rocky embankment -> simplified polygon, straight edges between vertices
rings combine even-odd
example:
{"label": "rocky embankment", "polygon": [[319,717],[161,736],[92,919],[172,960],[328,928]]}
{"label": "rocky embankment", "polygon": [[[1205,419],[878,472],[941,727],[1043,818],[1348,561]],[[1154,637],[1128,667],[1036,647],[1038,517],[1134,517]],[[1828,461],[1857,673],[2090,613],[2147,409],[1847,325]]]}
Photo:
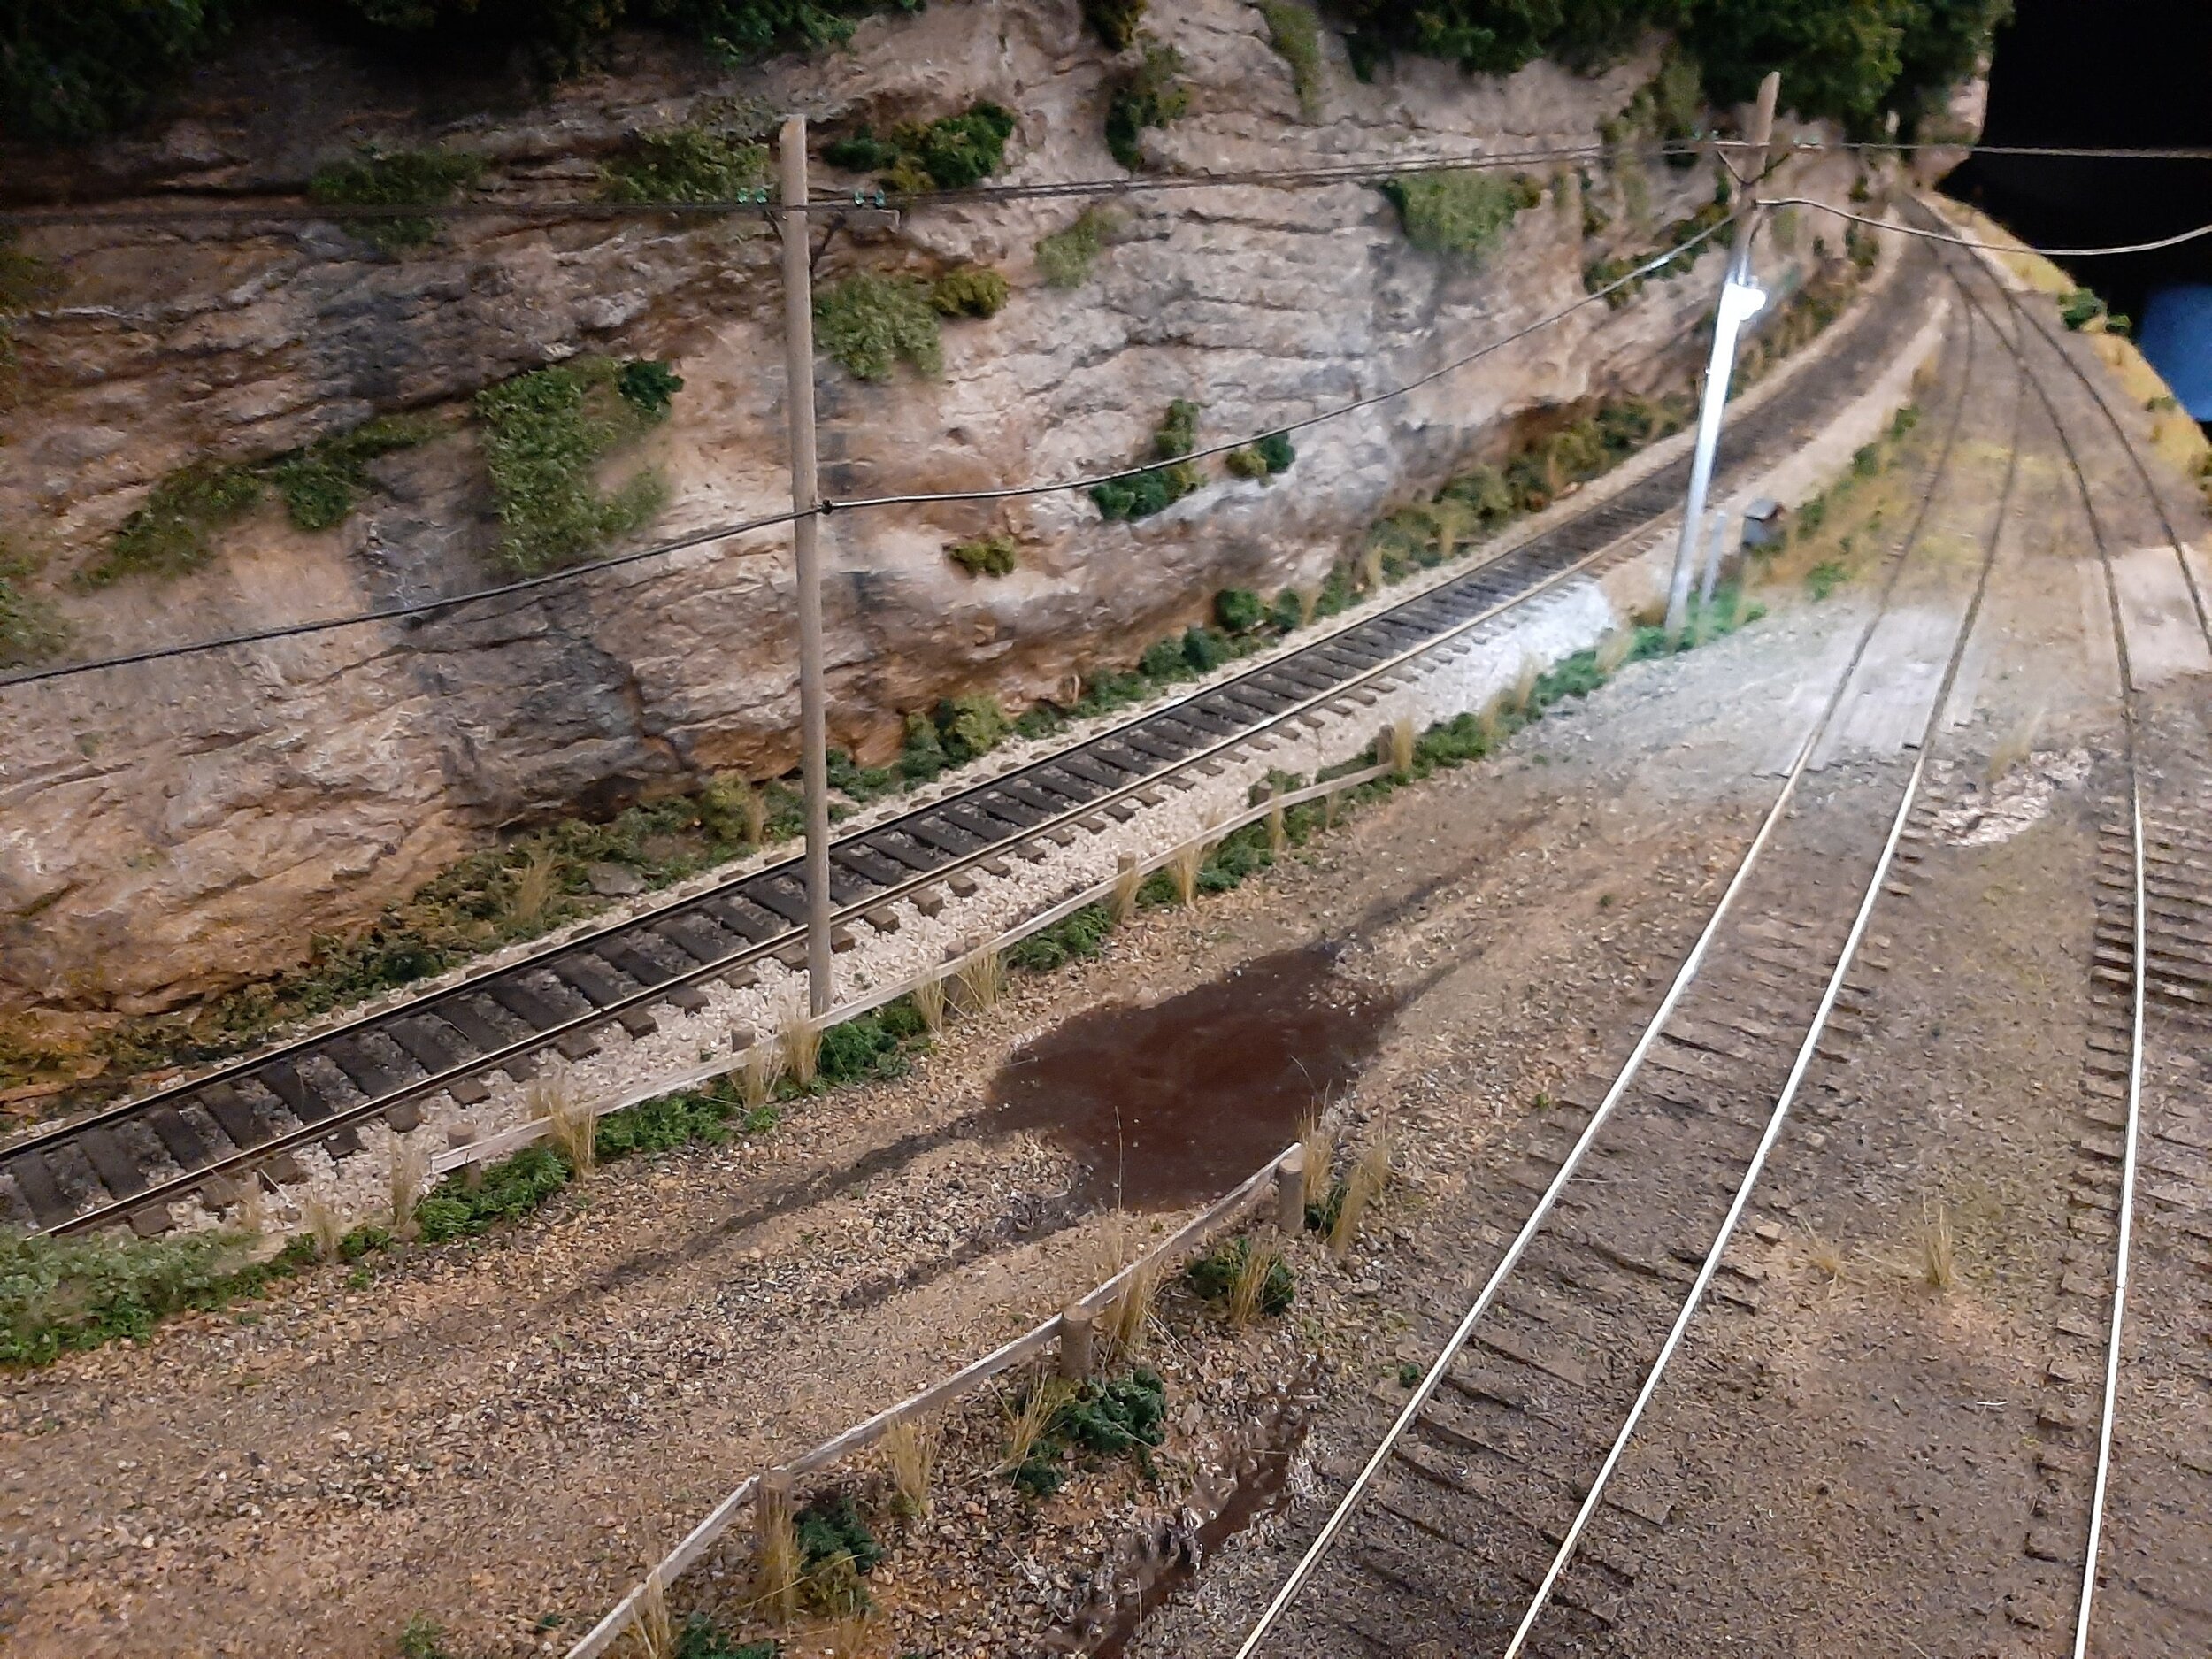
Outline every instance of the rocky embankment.
{"label": "rocky embankment", "polygon": [[[589,355],[665,360],[684,380],[664,419],[600,467],[603,488],[653,470],[666,503],[625,546],[787,505],[778,244],[755,219],[481,212],[444,222],[425,245],[389,251],[331,218],[98,221],[35,228],[19,241],[58,283],[13,329],[19,368],[0,433],[0,532],[79,657],[471,589],[497,579],[502,532],[472,397],[529,369]],[[103,672],[0,693],[0,1003],[130,1012],[166,1007],[300,958],[313,935],[353,928],[503,826],[685,786],[719,768],[773,776],[795,761],[795,668],[788,553],[764,534],[441,616]],[[911,212],[896,230],[829,232],[815,278],[995,267],[1010,291],[996,314],[942,324],[942,371],[864,382],[826,356],[818,365],[826,489],[833,495],[956,488],[1103,470],[1145,457],[1171,401],[1196,403],[1201,443],[1256,432],[1413,378],[1583,296],[1589,265],[1647,252],[1715,196],[1713,167],[1529,165],[1529,198],[1477,260],[1415,246],[1394,204],[1371,184],[1139,191],[1112,204],[1087,277],[1048,282],[1035,250],[1085,206],[1067,197],[957,202]],[[1219,588],[1312,588],[1375,516],[1578,399],[1684,382],[1717,273],[1710,253],[1691,273],[1576,315],[1411,396],[1299,434],[1291,470],[1264,482],[1209,465],[1201,488],[1141,522],[1106,523],[1084,495],[837,517],[826,533],[833,740],[873,761],[896,749],[907,712],[979,690],[1018,710],[1202,615]],[[351,61],[283,24],[242,39],[151,129],[52,163],[73,200],[115,207],[300,208],[312,172],[363,147],[441,146],[482,161],[468,202],[489,207],[586,198],[642,134],[757,127],[776,110],[806,110],[823,139],[956,114],[987,99],[1013,116],[995,185],[1120,176],[1103,136],[1106,103],[1139,54],[1108,52],[1075,5],[974,1],[865,22],[844,51],[728,72],[641,38],[599,72],[521,98]],[[1407,58],[1359,81],[1326,32],[1302,94],[1256,8],[1194,0],[1148,26],[1180,55],[1186,113],[1139,136],[1156,175],[1555,148],[1620,137],[1662,63],[1660,45],[1589,78],[1541,62],[1503,80]],[[199,568],[87,585],[121,525],[180,470],[257,462],[406,411],[439,418],[435,437],[365,462],[353,510],[330,528],[303,531],[272,497],[225,526]],[[1856,164],[1808,155],[1790,163],[1789,188],[1841,200]],[[991,535],[1017,549],[1010,574],[970,574],[946,549]],[[1813,226],[1770,263],[1811,259]],[[823,188],[867,181],[817,158]]]}

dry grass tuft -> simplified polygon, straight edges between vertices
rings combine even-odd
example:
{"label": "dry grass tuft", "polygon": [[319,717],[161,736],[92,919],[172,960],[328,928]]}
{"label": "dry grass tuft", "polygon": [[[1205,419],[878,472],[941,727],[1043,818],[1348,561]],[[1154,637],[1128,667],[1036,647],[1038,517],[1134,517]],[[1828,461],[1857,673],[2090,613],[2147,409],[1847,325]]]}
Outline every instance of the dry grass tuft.
{"label": "dry grass tuft", "polygon": [[1379,591],[1384,582],[1384,570],[1382,551],[1379,547],[1370,546],[1363,553],[1361,562],[1362,586],[1365,592],[1371,595]]}
{"label": "dry grass tuft", "polygon": [[1985,782],[1993,786],[2032,756],[2039,735],[2043,716],[2039,708],[2029,719],[2015,726],[1993,749],[1985,767]]}
{"label": "dry grass tuft", "polygon": [[1094,1327],[1094,1339],[1099,1348],[1097,1359],[1102,1367],[1132,1363],[1145,1352],[1162,1276],[1160,1263],[1151,1260],[1133,1268],[1119,1290],[1101,1314]]}
{"label": "dry grass tuft", "polygon": [[1310,626],[1314,619],[1320,596],[1320,589],[1314,588],[1302,588],[1295,590],[1299,609],[1299,626],[1302,627]]}
{"label": "dry grass tuft", "polygon": [[546,1121],[549,1137],[566,1159],[579,1179],[590,1174],[595,1168],[596,1116],[581,1099],[572,1081],[564,1073],[551,1073],[533,1082],[526,1096],[534,1118]]}
{"label": "dry grass tuft", "polygon": [[957,970],[956,979],[960,1003],[964,1012],[976,1015],[994,1008],[1006,989],[1007,979],[1002,956],[995,949],[986,949],[964,959]]}
{"label": "dry grass tuft", "polygon": [[1029,1386],[1020,1397],[1019,1407],[1005,1408],[1006,1448],[998,1472],[1011,1471],[1028,1460],[1061,1407],[1073,1394],[1073,1386],[1060,1378],[1039,1372],[1033,1373]]}
{"label": "dry grass tuft", "polygon": [[1921,1278],[1929,1287],[1939,1291],[1948,1291],[1956,1284],[1955,1240],[1947,1206],[1939,1200],[1931,1207],[1924,1205],[1919,1238]]}
{"label": "dry grass tuft", "polygon": [[911,995],[916,1010],[932,1037],[941,1034],[944,1025],[946,1008],[946,988],[943,975],[933,975],[918,983]]}
{"label": "dry grass tuft", "polygon": [[1272,1243],[1263,1243],[1256,1239],[1248,1240],[1237,1272],[1232,1283],[1228,1301],[1228,1317],[1233,1328],[1243,1330],[1258,1316],[1270,1275],[1283,1260],[1280,1250]]}
{"label": "dry grass tuft", "polygon": [[1385,1191],[1392,1171],[1392,1157],[1386,1136],[1379,1131],[1361,1148],[1348,1176],[1343,1200],[1329,1235],[1328,1245],[1333,1255],[1340,1260],[1347,1255],[1356,1238],[1367,1208]]}
{"label": "dry grass tuft", "polygon": [[318,1259],[326,1262],[335,1260],[345,1231],[336,1209],[330,1200],[319,1194],[310,1194],[302,1200],[300,1207],[302,1225],[314,1240]]}
{"label": "dry grass tuft", "polygon": [[1301,1128],[1300,1141],[1304,1156],[1302,1199],[1309,1206],[1320,1202],[1327,1193],[1333,1168],[1334,1148],[1333,1135],[1318,1112],[1309,1118]]}
{"label": "dry grass tuft", "polygon": [[1271,789],[1271,803],[1266,820],[1270,857],[1279,859],[1287,849],[1286,814],[1280,797],[1285,792],[1279,786]]}
{"label": "dry grass tuft", "polygon": [[728,796],[743,820],[746,843],[757,848],[764,838],[768,809],[766,796],[747,779],[733,779],[727,785]]}
{"label": "dry grass tuft", "polygon": [[780,1059],[778,1045],[756,1041],[746,1051],[741,1071],[741,1098],[749,1111],[756,1110],[766,1103],[780,1074]]}
{"label": "dry grass tuft", "polygon": [[1510,710],[1524,717],[1531,712],[1533,698],[1542,671],[1540,664],[1532,656],[1524,658],[1510,695]]}
{"label": "dry grass tuft", "polygon": [[559,889],[557,859],[549,849],[539,848],[530,852],[515,875],[505,909],[509,921],[515,924],[533,924],[541,919]]}
{"label": "dry grass tuft", "polygon": [[1617,628],[1609,631],[1601,640],[1595,650],[1595,664],[1601,676],[1609,679],[1624,665],[1634,647],[1633,631],[1624,628]]}
{"label": "dry grass tuft", "polygon": [[810,1087],[817,1075],[823,1027],[810,1017],[804,1004],[795,1001],[786,1005],[780,1017],[777,1041],[783,1066],[801,1089]]}
{"label": "dry grass tuft", "polygon": [[1394,771],[1402,776],[1410,772],[1414,763],[1417,734],[1414,721],[1410,716],[1400,716],[1389,729],[1389,760]]}
{"label": "dry grass tuft", "polygon": [[909,1417],[894,1423],[886,1432],[883,1440],[884,1456],[902,1512],[913,1519],[926,1519],[930,1511],[932,1488],[938,1444],[936,1425]]}
{"label": "dry grass tuft", "polygon": [[672,1659],[676,1651],[676,1635],[673,1620],[668,1608],[657,1564],[639,1586],[632,1609],[628,1635],[640,1659]]}
{"label": "dry grass tuft", "polygon": [[864,1608],[833,1619],[823,1630],[823,1652],[826,1659],[868,1659],[875,1642],[875,1617],[871,1609]]}
{"label": "dry grass tuft", "polygon": [[1199,879],[1205,862],[1207,849],[1202,841],[1192,841],[1177,849],[1171,857],[1168,866],[1179,902],[1185,908],[1194,908]]}
{"label": "dry grass tuft", "polygon": [[1810,1266],[1825,1276],[1832,1284],[1840,1281],[1844,1276],[1847,1265],[1846,1255],[1840,1247],[1814,1233],[1808,1226],[1805,1230],[1807,1259]]}
{"label": "dry grass tuft", "polygon": [[403,1241],[411,1241],[419,1235],[414,1213],[427,1187],[429,1158],[426,1146],[396,1136],[389,1173],[389,1189],[391,1207],[391,1232]]}
{"label": "dry grass tuft", "polygon": [[797,1614],[806,1562],[796,1534],[795,1523],[787,1497],[768,1502],[758,1512],[757,1553],[753,1586],[756,1602],[778,1624],[787,1623]]}
{"label": "dry grass tuft", "polygon": [[1125,923],[1134,916],[1137,907],[1138,895],[1143,881],[1143,873],[1135,857],[1131,855],[1124,855],[1119,864],[1110,902],[1112,920],[1117,926]]}

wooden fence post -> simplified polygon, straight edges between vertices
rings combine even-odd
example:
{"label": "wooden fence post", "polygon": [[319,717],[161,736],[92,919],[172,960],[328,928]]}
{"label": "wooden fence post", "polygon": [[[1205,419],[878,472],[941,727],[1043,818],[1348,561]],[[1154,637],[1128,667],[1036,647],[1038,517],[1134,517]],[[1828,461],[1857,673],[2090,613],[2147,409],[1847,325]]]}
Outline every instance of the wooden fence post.
{"label": "wooden fence post", "polygon": [[1294,1240],[1302,1234],[1305,1225],[1304,1181],[1307,1156],[1306,1148],[1302,1146],[1290,1149],[1279,1163],[1276,1172],[1277,1225],[1287,1240]]}
{"label": "wooden fence post", "polygon": [[1059,1322],[1058,1371],[1061,1378],[1073,1383],[1089,1379],[1094,1367],[1095,1312],[1076,1302],[1064,1309]]}

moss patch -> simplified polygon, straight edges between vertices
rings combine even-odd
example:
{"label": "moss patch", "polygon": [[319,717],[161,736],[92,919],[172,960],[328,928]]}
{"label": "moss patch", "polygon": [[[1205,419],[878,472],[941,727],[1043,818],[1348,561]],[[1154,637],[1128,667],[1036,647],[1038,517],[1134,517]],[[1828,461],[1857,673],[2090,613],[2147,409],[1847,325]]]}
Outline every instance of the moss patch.
{"label": "moss patch", "polygon": [[1475,265],[1497,243],[1519,211],[1540,204],[1543,190],[1537,181],[1524,175],[1505,176],[1472,171],[1416,175],[1386,181],[1380,188],[1397,208],[1408,239],[1419,248]]}

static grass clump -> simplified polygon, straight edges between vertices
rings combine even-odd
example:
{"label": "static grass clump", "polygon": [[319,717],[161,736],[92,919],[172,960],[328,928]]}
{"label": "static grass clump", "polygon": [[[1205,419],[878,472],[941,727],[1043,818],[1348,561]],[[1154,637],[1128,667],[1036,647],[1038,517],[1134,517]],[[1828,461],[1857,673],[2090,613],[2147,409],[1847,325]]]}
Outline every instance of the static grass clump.
{"label": "static grass clump", "polygon": [[767,146],[692,126],[684,126],[635,139],[629,152],[603,170],[602,196],[610,201],[639,204],[699,204],[732,202],[750,196],[769,180],[771,158]]}
{"label": "static grass clump", "polygon": [[1004,576],[1011,573],[1018,565],[1018,547],[1012,537],[1001,534],[993,534],[950,545],[946,550],[949,558],[973,576]]}
{"label": "static grass clump", "polygon": [[[371,148],[345,161],[328,164],[314,172],[308,192],[316,203],[334,207],[417,208],[443,205],[480,180],[484,165],[481,157],[435,149],[382,151]],[[388,253],[426,245],[437,235],[437,220],[428,214],[392,213],[340,215],[340,222],[354,234]]]}
{"label": "static grass clump", "polygon": [[1153,454],[1163,465],[1092,487],[1091,495],[1105,520],[1133,520],[1155,514],[1197,488],[1202,480],[1195,465],[1179,459],[1194,448],[1200,406],[1192,401],[1179,399],[1171,402],[1153,438]]}
{"label": "static grass clump", "polygon": [[962,112],[923,124],[902,124],[881,138],[866,127],[825,147],[825,160],[847,171],[879,173],[882,188],[907,195],[969,188],[996,173],[1003,163],[1005,145],[1017,126],[1013,113],[994,102],[981,101]]}
{"label": "static grass clump", "polygon": [[665,417],[673,391],[683,384],[660,364],[647,371],[603,357],[586,357],[529,373],[479,393],[473,403],[503,531],[497,554],[500,562],[516,573],[529,574],[579,561],[610,540],[640,529],[657,517],[665,501],[665,486],[657,471],[641,470],[608,493],[601,491],[595,475],[599,463],[641,436]]}
{"label": "static grass clump", "polygon": [[823,288],[815,296],[814,309],[818,343],[856,380],[878,383],[891,379],[902,360],[925,376],[937,376],[942,370],[941,314],[933,303],[931,284],[917,277],[857,271]]}
{"label": "static grass clump", "polygon": [[[1225,1241],[1193,1262],[1186,1271],[1186,1279],[1194,1294],[1207,1302],[1227,1301],[1246,1269],[1254,1244],[1248,1237],[1241,1236]],[[1277,1257],[1268,1263],[1265,1279],[1258,1292],[1257,1310],[1272,1317],[1288,1313],[1295,1299],[1295,1277],[1287,1263]]]}
{"label": "static grass clump", "polygon": [[1495,246],[1519,211],[1538,205],[1543,198],[1540,184],[1525,175],[1503,176],[1471,171],[1415,175],[1386,180],[1381,188],[1398,210],[1405,233],[1415,246],[1470,264],[1477,264]]}
{"label": "static grass clump", "polygon": [[1117,162],[1133,172],[1145,165],[1140,142],[1145,129],[1164,127],[1189,112],[1190,93],[1180,77],[1187,65],[1175,47],[1146,38],[1139,63],[1115,82],[1110,96],[1104,129],[1106,145]]}

